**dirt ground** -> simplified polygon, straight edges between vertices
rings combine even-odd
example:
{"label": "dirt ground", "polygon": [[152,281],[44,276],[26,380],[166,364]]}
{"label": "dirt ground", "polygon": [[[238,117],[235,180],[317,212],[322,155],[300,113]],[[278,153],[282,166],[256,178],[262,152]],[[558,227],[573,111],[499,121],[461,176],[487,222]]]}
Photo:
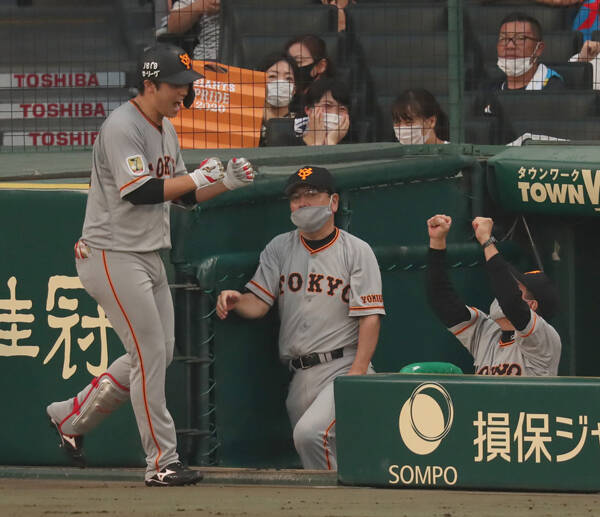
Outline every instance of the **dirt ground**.
{"label": "dirt ground", "polygon": [[100,481],[21,479],[0,478],[0,517],[65,516],[77,515],[90,516],[182,516],[307,517],[372,517],[385,516],[404,517],[486,517],[490,516],[517,517],[559,516],[564,517],[596,516],[600,514],[600,498],[599,494],[512,493],[331,487],[200,484],[192,487],[162,488],[146,488],[142,483],[127,481]]}

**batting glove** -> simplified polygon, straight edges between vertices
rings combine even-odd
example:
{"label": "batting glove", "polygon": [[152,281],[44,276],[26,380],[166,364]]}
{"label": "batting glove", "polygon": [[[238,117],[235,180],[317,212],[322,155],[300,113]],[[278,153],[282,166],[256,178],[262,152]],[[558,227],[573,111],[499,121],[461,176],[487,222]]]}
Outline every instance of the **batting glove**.
{"label": "batting glove", "polygon": [[252,164],[246,158],[233,158],[228,163],[223,180],[223,183],[227,189],[232,190],[250,185],[254,179],[254,172]]}
{"label": "batting glove", "polygon": [[224,167],[221,161],[218,158],[212,157],[203,161],[199,166],[199,167],[189,174],[195,183],[197,190],[215,183],[222,179],[224,176]]}

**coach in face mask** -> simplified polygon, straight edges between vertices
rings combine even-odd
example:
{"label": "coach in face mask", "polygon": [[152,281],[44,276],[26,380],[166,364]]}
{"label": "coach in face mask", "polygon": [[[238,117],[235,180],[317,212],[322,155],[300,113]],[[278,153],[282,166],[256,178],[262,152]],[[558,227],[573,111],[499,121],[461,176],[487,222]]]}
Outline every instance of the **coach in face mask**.
{"label": "coach in face mask", "polygon": [[498,67],[506,76],[495,82],[493,89],[497,91],[504,90],[520,90],[535,91],[557,89],[564,89],[563,79],[559,74],[542,63],[540,59],[545,47],[541,26],[535,18],[521,13],[511,13],[501,21],[497,43]]}

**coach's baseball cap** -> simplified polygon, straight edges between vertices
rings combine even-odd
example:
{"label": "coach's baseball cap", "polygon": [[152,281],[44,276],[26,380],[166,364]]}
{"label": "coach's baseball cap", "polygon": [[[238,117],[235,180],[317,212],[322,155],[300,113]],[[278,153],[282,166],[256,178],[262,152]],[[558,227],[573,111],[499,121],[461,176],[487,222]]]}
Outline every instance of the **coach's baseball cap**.
{"label": "coach's baseball cap", "polygon": [[335,183],[332,175],[329,170],[323,167],[311,166],[304,166],[299,169],[288,177],[284,191],[285,195],[288,196],[292,193],[294,189],[300,185],[306,185],[311,186],[320,190],[326,191],[330,194],[335,193]]}
{"label": "coach's baseball cap", "polygon": [[[176,85],[192,84],[196,80],[203,77],[200,73],[196,72],[192,67],[192,61],[189,55],[181,48],[175,45],[168,43],[158,43],[145,49],[141,60],[138,66],[138,77],[140,81],[149,79]],[[194,98],[194,90],[190,87],[190,92],[183,101],[186,108],[190,107]]]}
{"label": "coach's baseball cap", "polygon": [[537,312],[546,320],[552,318],[557,312],[559,304],[559,296],[556,287],[546,274],[542,271],[538,270],[529,271],[524,273],[520,273],[513,267],[512,269],[514,277],[530,291],[538,303],[538,308]]}

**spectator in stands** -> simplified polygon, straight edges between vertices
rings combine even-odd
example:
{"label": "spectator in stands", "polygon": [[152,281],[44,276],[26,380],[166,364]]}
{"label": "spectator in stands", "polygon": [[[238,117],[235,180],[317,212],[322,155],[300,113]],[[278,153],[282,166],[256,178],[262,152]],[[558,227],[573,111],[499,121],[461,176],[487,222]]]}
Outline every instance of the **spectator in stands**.
{"label": "spectator in stands", "polygon": [[556,72],[540,62],[544,47],[543,35],[541,26],[535,18],[522,13],[511,13],[501,21],[497,44],[498,66],[506,76],[492,85],[494,91],[507,90],[548,90],[565,88],[562,77]]}
{"label": "spectator in stands", "polygon": [[433,95],[425,89],[409,89],[402,92],[397,98],[392,106],[392,116],[396,138],[402,144],[408,145],[435,144],[447,144],[449,139],[448,126],[448,118]]}
{"label": "spectator in stands", "polygon": [[298,145],[335,145],[341,142],[348,134],[350,123],[349,109],[350,105],[350,94],[345,84],[335,79],[320,79],[312,84],[306,95],[306,112],[308,120],[307,127]]}
{"label": "spectator in stands", "polygon": [[342,32],[346,30],[346,15],[344,10],[348,5],[356,3],[356,0],[321,0],[321,3],[325,5],[335,6],[338,10],[338,32]]}
{"label": "spectator in stands", "polygon": [[305,35],[290,40],[285,46],[285,52],[296,61],[300,71],[299,80],[297,86],[299,93],[305,93],[313,82],[320,77],[334,77],[335,73],[334,65],[328,56],[325,42],[317,36],[313,35]]}
{"label": "spectator in stands", "polygon": [[214,60],[218,59],[220,31],[220,0],[176,0],[171,7],[167,23],[168,34],[190,35],[194,40],[191,58],[201,60]]}
{"label": "spectator in stands", "polygon": [[290,105],[296,93],[296,84],[298,77],[298,68],[295,61],[286,54],[274,54],[267,56],[259,68],[266,73],[266,94],[264,111],[263,126],[261,134],[261,146],[265,135],[265,128],[264,124],[268,121],[275,118],[295,118],[297,114],[290,110]]}
{"label": "spectator in stands", "polygon": [[590,62],[593,70],[593,88],[596,90],[600,90],[600,42],[591,40],[589,40],[584,42],[580,51],[569,60],[572,62]]}

